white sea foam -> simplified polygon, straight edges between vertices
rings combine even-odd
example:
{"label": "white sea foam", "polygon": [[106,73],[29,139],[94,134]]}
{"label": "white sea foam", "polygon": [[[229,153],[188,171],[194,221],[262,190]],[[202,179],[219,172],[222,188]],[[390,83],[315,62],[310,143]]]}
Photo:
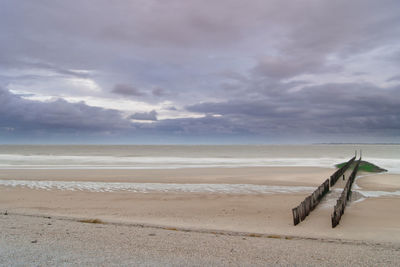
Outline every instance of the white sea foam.
{"label": "white sea foam", "polygon": [[173,193],[198,193],[251,194],[263,194],[286,193],[292,193],[303,192],[307,193],[312,192],[315,188],[311,187],[297,186],[271,186],[263,185],[241,184],[186,184],[164,183],[126,183],[104,182],[86,182],[64,181],[39,181],[17,180],[0,180],[0,186],[17,187],[26,187],[32,189],[57,190],[78,191],[76,190],[94,192],[113,192],[124,191],[140,193],[162,192]]}
{"label": "white sea foam", "polygon": [[396,145],[294,145],[220,146],[139,146],[134,145],[114,146],[84,146],[59,146],[55,145],[35,146],[0,146],[0,169],[168,169],[214,167],[244,167],[281,166],[286,167],[297,166],[333,168],[335,164],[343,162],[353,156],[356,149],[363,149],[364,159],[386,169],[391,173],[400,173],[400,146]]}
{"label": "white sea foam", "polygon": [[127,157],[105,156],[77,156],[55,155],[14,155],[0,154],[0,169],[18,169],[22,168],[31,169],[100,169],[104,168],[133,169],[159,169],[182,168],[222,167],[251,167],[274,166],[280,166],[284,167],[289,166],[327,167],[331,167],[335,164],[343,161],[343,159],[335,158],[267,158],[239,158],[217,157]]}
{"label": "white sea foam", "polygon": [[355,190],[365,197],[372,197],[370,198],[377,197],[395,197],[400,196],[400,191],[392,191],[394,192],[386,191],[371,191]]}

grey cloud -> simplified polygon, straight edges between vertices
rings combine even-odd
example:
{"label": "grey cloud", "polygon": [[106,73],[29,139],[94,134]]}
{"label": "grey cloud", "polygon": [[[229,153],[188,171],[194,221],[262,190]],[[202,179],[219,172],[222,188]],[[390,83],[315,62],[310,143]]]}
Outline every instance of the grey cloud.
{"label": "grey cloud", "polygon": [[130,116],[129,118],[135,120],[155,121],[157,121],[157,112],[154,110],[153,110],[149,112],[137,113],[136,113]]}
{"label": "grey cloud", "polygon": [[12,94],[4,89],[0,88],[0,126],[5,127],[13,128],[19,131],[26,131],[27,136],[31,131],[38,130],[51,131],[74,130],[78,132],[85,131],[116,131],[130,128],[131,126],[129,121],[123,119],[121,115],[118,111],[89,106],[82,102],[78,103],[70,103],[64,100],[60,99],[48,102],[42,102],[27,100],[19,96]]}
{"label": "grey cloud", "polygon": [[367,75],[369,73],[365,72],[353,72],[352,74],[355,76]]}
{"label": "grey cloud", "polygon": [[146,94],[137,88],[133,86],[126,84],[116,84],[113,89],[112,92],[113,93],[126,96],[145,96]]}
{"label": "grey cloud", "polygon": [[272,95],[261,100],[241,100],[216,103],[205,103],[188,106],[188,110],[194,112],[201,112],[222,115],[226,118],[244,123],[249,130],[256,131],[261,134],[265,134],[274,127],[283,131],[306,131],[311,128],[313,132],[325,133],[330,132],[354,133],[358,131],[362,133],[369,130],[382,133],[393,130],[400,134],[400,107],[399,88],[395,87],[388,89],[378,88],[368,84],[327,84],[319,86],[308,86],[299,91],[290,93],[283,92],[279,95]]}
{"label": "grey cloud", "polygon": [[[400,25],[392,21],[400,19],[399,10],[400,6],[393,1],[388,1],[379,4],[373,1],[353,1],[345,4],[340,1],[331,1],[319,6],[311,2],[303,3],[301,7],[294,5],[283,12],[283,20],[277,24],[283,27],[282,31],[287,31],[285,40],[277,42],[280,47],[276,47],[277,52],[259,59],[254,71],[259,74],[278,79],[288,78],[302,74],[329,72],[335,73],[342,70],[343,66],[331,63],[330,58],[342,59],[353,57],[382,46],[398,44],[398,40],[392,38],[400,33]],[[373,9],[376,16],[369,15]]]}
{"label": "grey cloud", "polygon": [[161,88],[156,88],[152,90],[152,94],[155,96],[162,97],[160,96],[165,96],[167,93],[165,89]]}
{"label": "grey cloud", "polygon": [[[321,86],[306,87],[293,95],[273,96],[269,98],[255,100],[247,99],[217,103],[209,102],[186,107],[189,111],[210,114],[204,117],[196,118],[157,120],[157,111],[133,114],[129,119],[139,120],[153,120],[153,124],[137,123],[131,124],[129,120],[123,119],[120,112],[91,107],[83,103],[69,103],[61,99],[50,102],[41,102],[26,100],[10,93],[6,90],[0,90],[0,129],[9,133],[14,132],[29,135],[38,130],[46,131],[48,133],[71,131],[78,133],[115,132],[130,136],[146,135],[187,137],[192,136],[224,136],[228,138],[234,136],[265,136],[269,138],[293,138],[293,136],[319,136],[349,134],[364,136],[371,134],[376,136],[400,134],[400,99],[396,95],[400,88],[383,89],[364,84],[329,84]],[[353,87],[354,91],[348,90]]]}
{"label": "grey cloud", "polygon": [[[373,84],[361,84],[360,80],[368,77],[356,76],[367,73],[378,81],[387,75],[388,81],[399,81],[396,72],[399,66],[400,6],[398,0],[311,1],[213,0],[131,1],[117,0],[112,2],[105,0],[69,1],[23,1],[3,1],[0,11],[0,85],[6,88],[10,85],[25,92],[36,95],[44,94],[74,97],[140,97],[140,101],[152,104],[165,100],[178,107],[186,104],[188,110],[207,115],[203,118],[160,120],[149,123],[134,123],[136,129],[116,111],[94,108],[82,103],[74,104],[61,100],[45,103],[26,100],[3,90],[2,127],[55,129],[66,127],[72,129],[128,129],[130,134],[149,131],[162,134],[174,133],[191,135],[197,133],[256,134],[306,132],[357,132],[358,128],[398,136],[398,88],[385,89]],[[54,77],[24,73],[32,68],[55,73]],[[79,88],[79,82],[91,82],[102,90],[86,90]],[[294,81],[299,74],[314,76],[308,81]],[[58,80],[58,76],[89,79],[85,81],[75,79]],[[343,77],[349,80],[348,84],[339,84],[335,81]],[[141,114],[143,118],[157,118],[149,114]],[[95,75],[77,70],[94,70]],[[39,87],[47,83],[46,91]],[[147,92],[140,88],[151,88]]]}
{"label": "grey cloud", "polygon": [[21,60],[23,61],[19,61],[15,62],[17,66],[28,69],[35,69],[48,70],[57,74],[68,76],[71,76],[79,78],[87,78],[91,76],[87,74],[89,73],[80,72],[77,70],[68,69],[57,66],[53,64],[42,62],[32,62]]}
{"label": "grey cloud", "polygon": [[[262,36],[262,40],[281,48],[284,55],[300,54],[306,52],[311,55],[334,52],[338,49],[346,49],[354,42],[376,43],[383,39],[394,38],[391,34],[399,29],[392,24],[398,16],[398,3],[391,1],[381,1],[378,6],[375,1],[354,1],[350,4],[345,1],[338,1],[322,4],[279,1],[253,1],[244,3],[238,0],[210,1],[171,1],[167,4],[159,1],[149,0],[144,4],[139,1],[118,1],[112,5],[107,1],[64,2],[44,1],[32,3],[25,1],[18,5],[9,3],[2,8],[6,20],[5,27],[18,30],[31,39],[30,45],[39,48],[42,42],[38,38],[44,36],[75,56],[80,56],[86,60],[88,56],[95,56],[92,52],[104,51],[103,41],[108,45],[117,44],[124,52],[140,47],[179,46],[182,54],[181,47],[220,47],[225,50],[227,44],[248,39],[255,35]],[[78,42],[80,49],[85,49],[86,54],[81,55],[70,46],[64,45],[57,40],[60,37],[74,36],[72,40]],[[84,46],[87,41],[95,47],[94,51]],[[26,52],[19,44],[15,49]],[[109,52],[115,54],[113,49],[102,55],[108,57]],[[74,14],[73,20],[68,16],[59,14]],[[34,36],[38,32],[42,32],[41,36]],[[69,55],[58,54],[60,58]],[[31,16],[24,16],[28,11]],[[375,16],[370,15],[372,9]],[[284,39],[280,32],[285,33]],[[64,32],[58,32],[61,27]],[[49,56],[55,59],[55,54]],[[13,36],[14,39],[22,36]],[[52,53],[53,47],[49,47]],[[88,15],[91,19],[87,20]]]}
{"label": "grey cloud", "polygon": [[342,67],[335,65],[326,65],[326,64],[323,58],[319,58],[311,54],[306,56],[302,56],[298,55],[287,58],[269,58],[261,59],[254,69],[254,73],[280,80],[281,79],[290,78],[302,74],[316,73],[325,72],[335,72],[339,71]]}
{"label": "grey cloud", "polygon": [[226,70],[216,74],[218,74],[218,75],[228,79],[231,80],[243,82],[248,82],[248,77],[240,73],[230,70]]}
{"label": "grey cloud", "polygon": [[185,137],[193,135],[197,136],[201,135],[206,137],[216,135],[234,135],[249,134],[251,131],[234,123],[226,118],[209,116],[198,118],[189,118],[173,119],[161,120],[154,124],[150,125],[142,124],[144,125],[135,125],[142,131],[150,133],[162,133],[167,136],[172,134],[180,136]]}
{"label": "grey cloud", "polygon": [[[70,76],[80,78],[87,78],[91,76],[87,73],[81,72],[77,70],[69,69],[58,66],[54,64],[38,61],[40,60],[30,60],[14,58],[13,60],[9,59],[4,61],[0,60],[0,67],[2,66],[6,68],[18,69],[23,71],[36,70],[46,70],[55,75]],[[39,75],[35,76],[38,77]]]}
{"label": "grey cloud", "polygon": [[394,76],[393,76],[386,80],[387,82],[396,81],[400,81],[400,75],[396,75]]}
{"label": "grey cloud", "polygon": [[[337,72],[340,66],[329,65],[329,56],[343,57],[369,51],[388,44],[396,44],[400,29],[398,24],[400,7],[396,1],[351,1],[330,1],[326,3],[282,1],[267,1],[256,0],[244,3],[240,0],[204,1],[191,1],[173,0],[167,4],[156,0],[128,2],[121,0],[111,4],[108,0],[94,1],[42,1],[38,2],[24,1],[4,3],[2,7],[0,29],[4,33],[0,38],[1,57],[6,57],[9,64],[18,59],[29,58],[46,64],[62,73],[75,69],[98,69],[125,77],[126,81],[121,78],[121,83],[126,83],[133,77],[148,85],[185,91],[189,86],[196,90],[203,90],[204,94],[213,93],[212,89],[203,89],[204,71],[209,72],[228,70],[245,77],[243,71],[233,67],[229,58],[237,59],[239,66],[241,57],[252,58],[256,61],[255,73],[278,79],[286,78],[304,73]],[[209,60],[209,54],[227,58],[225,62]],[[214,77],[210,83],[217,84],[221,82]],[[104,77],[99,81],[105,83],[109,77]],[[73,18],[65,14],[74,14]],[[77,72],[70,75],[82,75]],[[189,92],[183,97],[188,98]]]}

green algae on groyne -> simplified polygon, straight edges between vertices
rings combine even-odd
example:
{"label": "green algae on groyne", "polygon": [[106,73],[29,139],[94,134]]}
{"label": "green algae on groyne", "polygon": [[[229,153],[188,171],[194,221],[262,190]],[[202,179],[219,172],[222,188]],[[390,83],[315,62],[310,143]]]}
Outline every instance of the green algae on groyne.
{"label": "green algae on groyne", "polygon": [[[387,170],[380,167],[372,163],[365,161],[361,161],[358,168],[358,171],[369,172],[374,173],[387,172]],[[336,164],[335,167],[340,168],[346,164],[346,162],[342,162],[344,163]],[[354,169],[354,168],[356,164],[354,161],[349,167],[349,169]]]}

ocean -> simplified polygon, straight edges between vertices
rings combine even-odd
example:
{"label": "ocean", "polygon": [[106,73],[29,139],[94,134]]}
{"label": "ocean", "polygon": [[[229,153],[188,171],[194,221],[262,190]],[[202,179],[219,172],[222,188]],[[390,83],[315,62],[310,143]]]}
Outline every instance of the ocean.
{"label": "ocean", "polygon": [[238,167],[283,166],[305,166],[334,168],[335,164],[348,160],[358,151],[362,150],[362,158],[388,170],[391,173],[400,173],[400,145],[364,145],[214,145],[210,146],[200,145],[0,145],[0,169],[167,169],[190,168],[221,167],[231,168]]}

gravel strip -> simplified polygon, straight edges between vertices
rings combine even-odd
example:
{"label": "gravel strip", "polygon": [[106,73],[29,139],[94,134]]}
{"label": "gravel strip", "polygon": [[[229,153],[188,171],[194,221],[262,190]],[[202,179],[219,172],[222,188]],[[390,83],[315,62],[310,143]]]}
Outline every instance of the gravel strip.
{"label": "gravel strip", "polygon": [[9,214],[0,216],[0,266],[148,266],[254,266],[277,265],[338,266],[400,266],[400,246],[396,244],[349,243],[331,242],[315,240],[291,240],[268,238],[223,235],[208,233],[188,232],[124,225],[86,223],[68,220]]}

